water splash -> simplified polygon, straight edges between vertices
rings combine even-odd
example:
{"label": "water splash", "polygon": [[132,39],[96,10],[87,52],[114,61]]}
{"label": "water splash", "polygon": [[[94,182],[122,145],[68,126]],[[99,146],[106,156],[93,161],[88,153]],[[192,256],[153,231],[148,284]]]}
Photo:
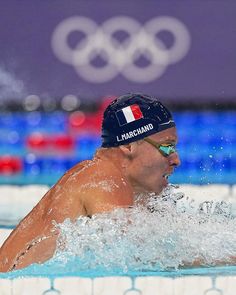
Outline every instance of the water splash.
{"label": "water splash", "polygon": [[202,265],[213,266],[219,263],[225,264],[230,263],[231,257],[236,255],[236,236],[235,232],[236,220],[230,212],[230,205],[224,202],[204,203],[194,207],[192,200],[185,200],[185,207],[178,205],[179,200],[183,199],[183,194],[174,192],[174,188],[170,186],[159,196],[152,194],[146,195],[146,202],[144,207],[144,195],[137,197],[135,207],[127,209],[117,209],[111,212],[95,215],[91,218],[79,217],[74,223],[67,219],[61,224],[57,225],[61,231],[54,260],[59,261],[65,265],[75,256],[79,262],[78,268],[82,270],[93,269],[100,267],[107,269],[119,268],[125,271],[160,270],[177,269],[183,266],[191,266],[200,261]]}
{"label": "water splash", "polygon": [[0,66],[0,99],[3,100],[10,98],[21,98],[25,93],[25,87],[23,81],[20,80],[16,78],[15,74],[12,73],[8,71],[1,65]]}

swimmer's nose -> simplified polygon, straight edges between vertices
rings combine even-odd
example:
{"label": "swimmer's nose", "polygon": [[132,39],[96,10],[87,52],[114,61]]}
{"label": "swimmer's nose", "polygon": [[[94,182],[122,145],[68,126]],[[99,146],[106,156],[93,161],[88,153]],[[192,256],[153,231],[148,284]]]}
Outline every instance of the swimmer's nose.
{"label": "swimmer's nose", "polygon": [[181,163],[179,156],[177,152],[173,153],[172,153],[168,158],[170,166],[174,166],[176,167],[180,165]]}

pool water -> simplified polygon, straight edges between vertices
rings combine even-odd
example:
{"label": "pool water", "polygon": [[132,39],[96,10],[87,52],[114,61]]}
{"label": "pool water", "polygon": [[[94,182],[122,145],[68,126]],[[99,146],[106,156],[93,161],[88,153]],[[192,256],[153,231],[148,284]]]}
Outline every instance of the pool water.
{"label": "pool water", "polygon": [[[51,277],[72,276],[89,277],[112,276],[166,276],[171,277],[187,275],[231,274],[235,274],[236,266],[232,266],[232,258],[236,252],[236,236],[235,231],[236,219],[231,210],[231,204],[224,202],[216,202],[210,207],[203,203],[193,209],[192,202],[180,203],[183,196],[170,185],[163,192],[160,197],[153,194],[137,196],[134,208],[126,209],[117,209],[109,213],[97,214],[91,218],[85,217],[79,217],[74,223],[67,219],[61,224],[56,225],[60,230],[56,253],[52,259],[42,265],[34,264],[22,270],[11,272],[7,274],[1,274],[0,278],[12,278],[20,276],[36,276]],[[191,266],[198,257],[202,260],[202,268],[192,268]],[[138,204],[146,199],[145,207]],[[216,264],[215,260],[222,261],[222,266]],[[191,203],[191,211],[187,207]]]}
{"label": "pool water", "polygon": [[[93,119],[88,126],[85,124],[88,120],[77,126],[73,121],[76,114],[63,112],[47,113],[39,112],[21,113],[2,113],[0,117],[0,184],[28,184],[32,183],[53,185],[64,173],[67,170],[78,162],[92,157],[96,149],[101,145],[100,132],[101,123]],[[178,149],[182,164],[176,171],[171,181],[175,183],[193,183],[197,184],[218,183],[236,184],[236,154],[235,150],[236,136],[235,130],[236,124],[236,118],[235,111],[222,111],[216,112],[210,111],[200,112],[187,111],[174,113],[179,138]],[[97,114],[85,114],[83,115],[88,119],[96,118]],[[97,124],[90,125],[93,120]],[[197,137],[192,135],[197,133]]]}

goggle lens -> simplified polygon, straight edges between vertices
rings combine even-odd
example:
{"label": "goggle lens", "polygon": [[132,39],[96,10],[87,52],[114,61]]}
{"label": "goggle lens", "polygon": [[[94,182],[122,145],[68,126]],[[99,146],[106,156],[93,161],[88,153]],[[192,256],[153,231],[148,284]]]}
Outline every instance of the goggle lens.
{"label": "goggle lens", "polygon": [[159,151],[166,157],[170,155],[171,154],[176,152],[176,146],[172,144],[164,144],[159,146]]}
{"label": "goggle lens", "polygon": [[149,138],[146,138],[143,140],[149,143],[155,147],[157,149],[158,149],[161,154],[165,157],[167,157],[173,153],[177,152],[176,145],[171,143],[164,144],[163,142],[163,144],[159,144],[154,141],[153,140]]}

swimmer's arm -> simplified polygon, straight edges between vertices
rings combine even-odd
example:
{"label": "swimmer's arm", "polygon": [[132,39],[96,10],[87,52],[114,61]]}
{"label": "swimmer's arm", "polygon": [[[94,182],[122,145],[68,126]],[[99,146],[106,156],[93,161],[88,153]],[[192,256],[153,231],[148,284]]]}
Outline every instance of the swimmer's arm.
{"label": "swimmer's arm", "polygon": [[10,235],[2,246],[0,250],[0,272],[4,272],[24,267],[34,262],[42,262],[48,259],[53,255],[55,248],[57,235],[58,235],[57,231],[53,230],[53,225],[52,221],[45,217],[42,206],[40,202],[20,223],[16,228]]}
{"label": "swimmer's arm", "polygon": [[56,198],[55,196],[47,198],[47,195],[43,198],[33,210],[25,217],[11,234],[0,249],[0,272],[5,272],[25,267],[33,263],[40,263],[44,262],[52,257],[55,251],[57,238],[59,233],[54,226],[54,222],[59,223],[63,222],[67,218],[73,219],[80,215],[84,215],[83,209],[81,204],[71,201],[69,206],[63,201],[70,198],[65,193],[61,193],[60,198]]}
{"label": "swimmer's arm", "polygon": [[82,204],[78,200],[77,195],[74,195],[75,190],[73,184],[69,183],[68,180],[72,175],[83,167],[87,162],[85,161],[71,168],[59,181],[42,199],[36,206],[19,224],[6,240],[0,249],[0,272],[6,272],[11,270],[25,267],[36,262],[44,262],[53,256],[55,250],[58,233],[54,227],[53,220],[57,223],[61,223],[67,218],[73,219],[86,213]]}

